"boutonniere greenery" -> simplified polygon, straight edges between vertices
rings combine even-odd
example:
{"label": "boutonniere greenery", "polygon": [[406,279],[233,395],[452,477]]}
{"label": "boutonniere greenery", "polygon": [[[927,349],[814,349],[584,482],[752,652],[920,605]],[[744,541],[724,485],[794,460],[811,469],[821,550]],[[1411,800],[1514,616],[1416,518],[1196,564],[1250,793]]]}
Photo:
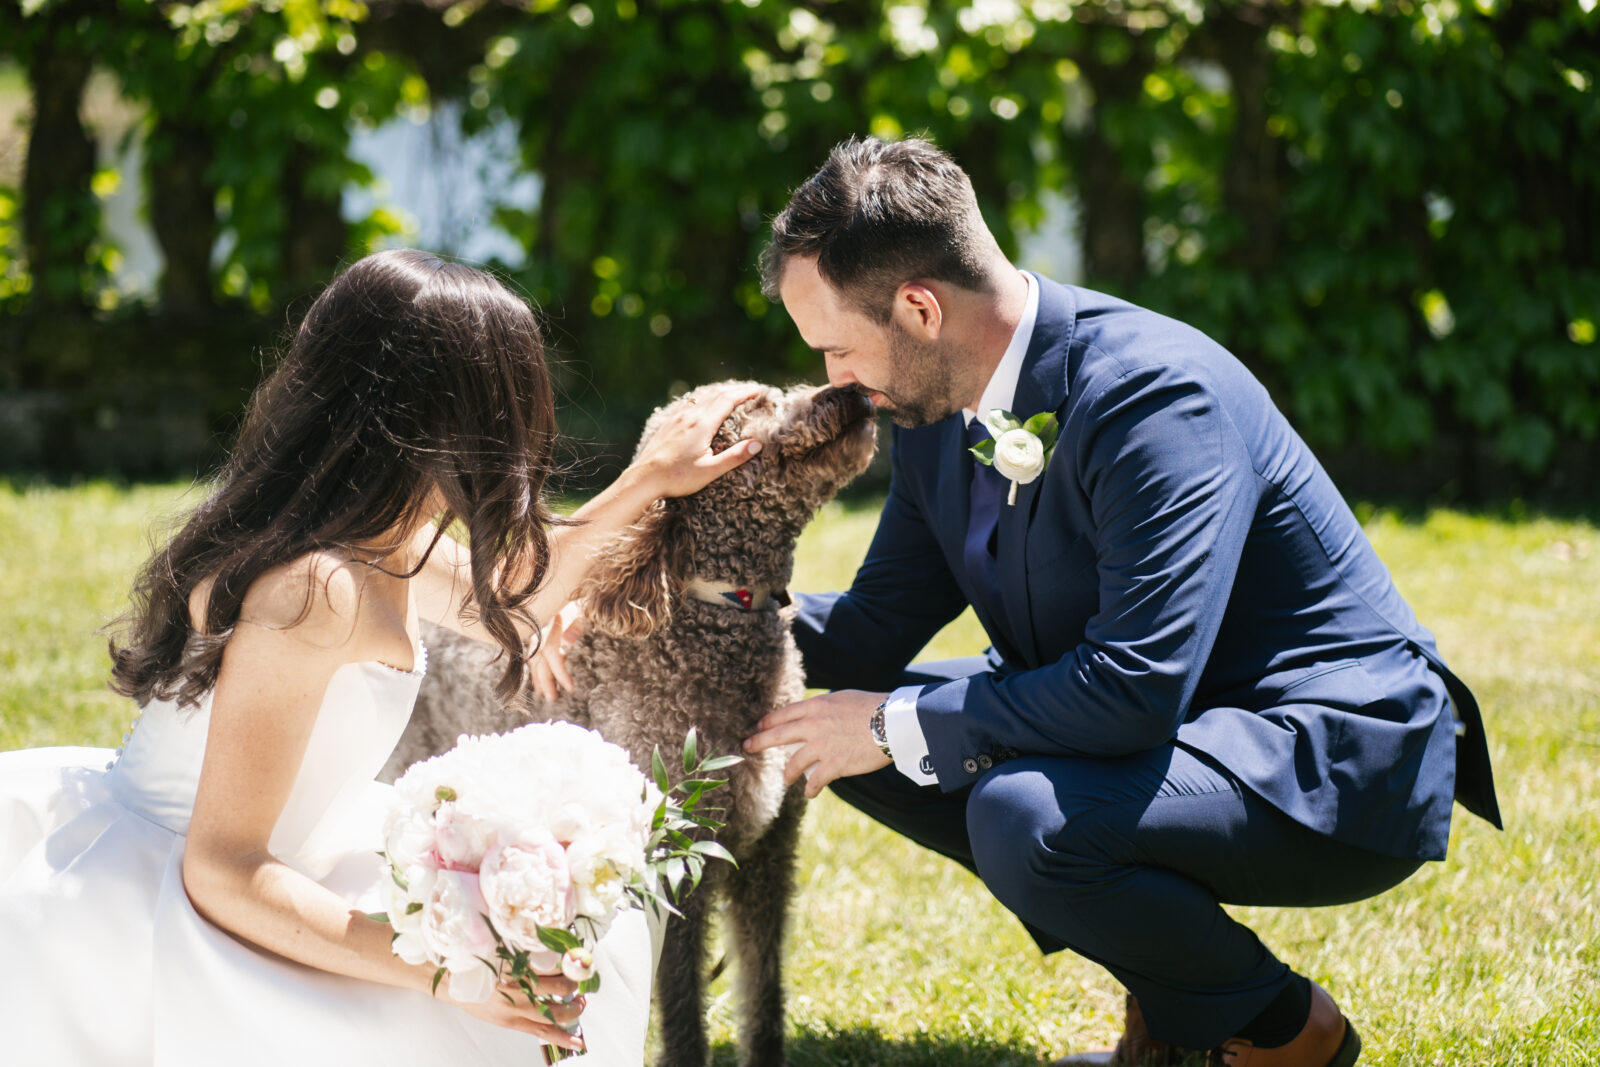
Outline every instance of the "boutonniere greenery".
{"label": "boutonniere greenery", "polygon": [[1055,414],[1047,411],[1036,414],[1024,421],[1010,412],[996,408],[983,415],[982,420],[992,437],[969,449],[978,462],[992,466],[1011,482],[1007,505],[1014,505],[1018,485],[1030,483],[1039,477],[1047,465],[1056,443],[1059,427]]}

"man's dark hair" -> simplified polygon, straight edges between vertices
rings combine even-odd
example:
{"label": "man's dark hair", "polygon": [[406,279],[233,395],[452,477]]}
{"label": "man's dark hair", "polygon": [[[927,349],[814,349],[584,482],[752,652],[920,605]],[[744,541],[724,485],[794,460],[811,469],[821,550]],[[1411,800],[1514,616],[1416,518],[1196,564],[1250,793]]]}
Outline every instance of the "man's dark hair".
{"label": "man's dark hair", "polygon": [[990,290],[986,259],[993,241],[983,226],[970,180],[952,158],[926,139],[910,138],[895,142],[853,137],[833,148],[824,166],[795,192],[789,204],[772,222],[772,239],[761,259],[763,292],[776,303],[785,267],[790,257],[816,257],[820,276],[880,325],[890,319],[893,293],[905,282],[919,278],[945,281],[977,292]]}

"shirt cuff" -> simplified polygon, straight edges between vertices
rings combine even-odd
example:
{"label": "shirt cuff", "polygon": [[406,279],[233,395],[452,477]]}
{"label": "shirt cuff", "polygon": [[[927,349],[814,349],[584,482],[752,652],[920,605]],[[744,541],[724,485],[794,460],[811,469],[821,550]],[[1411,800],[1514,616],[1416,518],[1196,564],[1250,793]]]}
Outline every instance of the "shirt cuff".
{"label": "shirt cuff", "polygon": [[912,782],[923,785],[938,785],[927,743],[917,713],[917,699],[922,686],[903,686],[892,692],[884,706],[884,720],[885,732],[896,768]]}

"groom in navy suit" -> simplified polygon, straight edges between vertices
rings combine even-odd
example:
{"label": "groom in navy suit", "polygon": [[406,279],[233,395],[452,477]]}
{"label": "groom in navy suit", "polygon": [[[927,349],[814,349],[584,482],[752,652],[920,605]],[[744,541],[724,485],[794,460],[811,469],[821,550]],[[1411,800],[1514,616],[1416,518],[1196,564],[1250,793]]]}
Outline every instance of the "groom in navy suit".
{"label": "groom in navy suit", "polygon": [[[1346,1067],[1358,1057],[1360,1040],[1325,990],[1285,966],[1220,904],[1312,906],[1366,899],[1445,855],[1453,801],[1500,825],[1480,712],[1470,692],[1446,667],[1326,474],[1253,376],[1223,348],[1188,326],[1104,295],[1012,268],[982,221],[967,175],[928,141],[852,140],[838,146],[774,221],[763,282],[826,362],[830,383],[860,389],[895,422],[890,493],[868,554],[848,593],[802,596],[795,629],[811,685],[834,691],[771,713],[747,748],[798,743],[787,770],[813,797],[825,786],[896,830],[972,869],[1048,951],[1069,948],[1106,966],[1130,991],[1126,1031],[1110,1062],[1159,1062],[1202,1048],[1233,1067]],[[970,604],[993,644],[984,658],[910,665],[926,641]]]}

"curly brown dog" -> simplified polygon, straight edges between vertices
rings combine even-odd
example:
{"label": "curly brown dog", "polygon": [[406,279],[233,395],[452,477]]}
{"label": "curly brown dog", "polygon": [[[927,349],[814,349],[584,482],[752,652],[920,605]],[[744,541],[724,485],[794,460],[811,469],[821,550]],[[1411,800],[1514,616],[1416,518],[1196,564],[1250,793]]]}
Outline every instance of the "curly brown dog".
{"label": "curly brown dog", "polygon": [[[576,686],[551,705],[530,691],[506,707],[494,699],[494,650],[439,628],[427,631],[431,663],[409,726],[384,774],[392,778],[412,762],[450,748],[461,733],[499,732],[527,721],[562,719],[588,725],[627,750],[645,771],[657,746],[670,763],[693,726],[704,754],[734,754],[764,715],[805,695],[801,667],[785,608],[796,540],[818,508],[867,466],[875,448],[876,425],[870,403],[853,391],[800,386],[786,391],[770,388],[734,410],[712,448],[753,437],[763,441],[763,452],[691,497],[660,501],[598,558],[582,591],[586,627],[565,661]],[[709,1059],[703,1006],[708,918],[716,889],[726,894],[742,1005],[742,1062],[750,1067],[776,1067],[784,1062],[784,1018],[780,963],[803,799],[800,788],[784,789],[785,751],[772,749],[722,772],[730,787],[710,797],[726,806],[720,838],[739,866],[715,863],[667,927],[656,986],[662,1066],[702,1065]],[[647,440],[664,413],[656,412],[643,432]],[[696,402],[693,392],[674,403]]]}

